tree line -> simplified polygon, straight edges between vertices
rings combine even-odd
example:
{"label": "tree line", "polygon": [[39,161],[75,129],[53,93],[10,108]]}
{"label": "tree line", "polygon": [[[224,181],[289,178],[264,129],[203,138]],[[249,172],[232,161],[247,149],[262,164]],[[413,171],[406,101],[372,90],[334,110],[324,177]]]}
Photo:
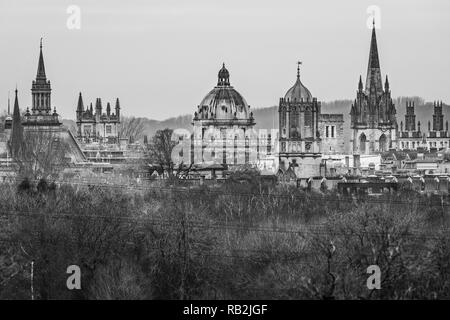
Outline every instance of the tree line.
{"label": "tree line", "polygon": [[[34,266],[33,282],[35,299],[315,299],[448,299],[450,280],[450,241],[448,235],[448,203],[442,206],[442,199],[425,197],[406,191],[393,195],[386,195],[382,203],[373,203],[364,198],[344,198],[330,191],[318,193],[280,186],[265,186],[251,179],[243,184],[242,179],[230,179],[221,186],[201,186],[181,192],[174,188],[151,188],[125,192],[119,188],[106,188],[94,185],[60,186],[42,180],[37,183],[26,180],[17,185],[0,185],[0,299],[30,299],[30,265]],[[68,290],[66,286],[66,267],[74,264],[81,268],[81,290]],[[369,290],[366,285],[368,265],[378,265],[381,271],[381,290]]]}

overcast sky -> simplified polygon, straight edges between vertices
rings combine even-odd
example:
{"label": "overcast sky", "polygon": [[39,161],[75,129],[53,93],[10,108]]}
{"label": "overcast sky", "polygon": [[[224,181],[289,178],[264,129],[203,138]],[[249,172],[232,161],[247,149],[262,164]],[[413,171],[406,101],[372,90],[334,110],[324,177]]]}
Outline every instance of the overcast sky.
{"label": "overcast sky", "polygon": [[[0,0],[0,110],[6,109],[8,92],[12,95],[17,83],[21,108],[25,108],[31,104],[31,82],[36,76],[40,37],[44,37],[44,56],[47,75],[52,84],[52,102],[64,118],[75,118],[75,110],[79,91],[83,92],[84,102],[95,102],[95,97],[101,97],[104,103],[120,98],[123,114],[160,119],[194,112],[202,99],[217,82],[217,73],[224,61],[229,70],[231,83],[245,98],[253,108],[274,106],[295,81],[297,59],[302,61],[302,80],[316,98],[323,101],[346,98],[354,99],[360,73],[365,77],[371,33],[367,26],[367,9],[371,4],[380,7],[380,28],[377,33],[382,75],[388,74],[393,96],[416,95],[429,100],[438,99],[450,103],[450,0],[409,0],[293,1],[229,0],[225,1],[203,0],[176,1],[160,0],[38,0]],[[67,28],[67,7],[77,5],[81,10],[81,29]]]}

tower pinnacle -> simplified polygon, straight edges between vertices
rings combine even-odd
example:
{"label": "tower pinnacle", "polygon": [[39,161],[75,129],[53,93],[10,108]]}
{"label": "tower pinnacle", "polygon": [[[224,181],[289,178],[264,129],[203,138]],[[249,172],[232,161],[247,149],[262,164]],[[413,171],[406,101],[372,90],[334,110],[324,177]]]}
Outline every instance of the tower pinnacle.
{"label": "tower pinnacle", "polygon": [[40,40],[40,54],[39,58],[38,67],[37,73],[36,80],[46,80],[46,76],[44,62],[42,48],[42,37]]}
{"label": "tower pinnacle", "polygon": [[370,93],[373,89],[378,95],[382,95],[382,88],[383,90],[379,59],[376,36],[375,27],[375,20],[373,20],[373,24],[371,41],[370,48],[368,66],[365,91],[366,89],[366,94]]}

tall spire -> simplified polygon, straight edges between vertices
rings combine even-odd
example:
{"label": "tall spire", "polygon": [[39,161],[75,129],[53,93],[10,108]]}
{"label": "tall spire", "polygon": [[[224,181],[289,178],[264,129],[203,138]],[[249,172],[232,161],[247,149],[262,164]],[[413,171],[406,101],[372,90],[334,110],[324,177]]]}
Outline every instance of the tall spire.
{"label": "tall spire", "polygon": [[21,117],[19,108],[18,97],[18,91],[16,87],[15,94],[15,98],[13,114],[12,130],[11,137],[11,153],[13,157],[17,157],[19,155],[21,148],[23,140],[23,129],[21,121]]}
{"label": "tall spire", "polygon": [[36,79],[39,80],[39,79],[46,80],[46,78],[44,62],[42,50],[42,37],[40,40],[40,53],[38,65],[37,74]]}
{"label": "tall spire", "polygon": [[10,115],[10,93],[8,90],[8,115]]}
{"label": "tall spire", "polygon": [[375,27],[375,21],[373,21],[373,24],[371,41],[369,57],[367,75],[366,81],[366,85],[365,89],[367,94],[370,93],[372,86],[377,94],[382,94],[382,82],[380,66],[378,53],[376,36]]}

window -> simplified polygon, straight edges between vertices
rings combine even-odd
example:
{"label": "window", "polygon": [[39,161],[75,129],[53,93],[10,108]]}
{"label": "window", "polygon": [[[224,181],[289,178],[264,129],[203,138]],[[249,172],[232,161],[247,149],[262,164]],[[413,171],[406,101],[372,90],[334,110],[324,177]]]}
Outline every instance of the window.
{"label": "window", "polygon": [[328,139],[329,135],[329,126],[326,126],[326,133],[325,135]]}
{"label": "window", "polygon": [[91,127],[92,129],[91,125],[86,125],[85,124],[84,129],[85,134],[90,134],[91,132]]}
{"label": "window", "polygon": [[107,134],[111,134],[112,129],[111,131],[111,125],[106,125],[106,132]]}
{"label": "window", "polygon": [[334,138],[335,136],[335,126],[331,126],[331,137]]}

